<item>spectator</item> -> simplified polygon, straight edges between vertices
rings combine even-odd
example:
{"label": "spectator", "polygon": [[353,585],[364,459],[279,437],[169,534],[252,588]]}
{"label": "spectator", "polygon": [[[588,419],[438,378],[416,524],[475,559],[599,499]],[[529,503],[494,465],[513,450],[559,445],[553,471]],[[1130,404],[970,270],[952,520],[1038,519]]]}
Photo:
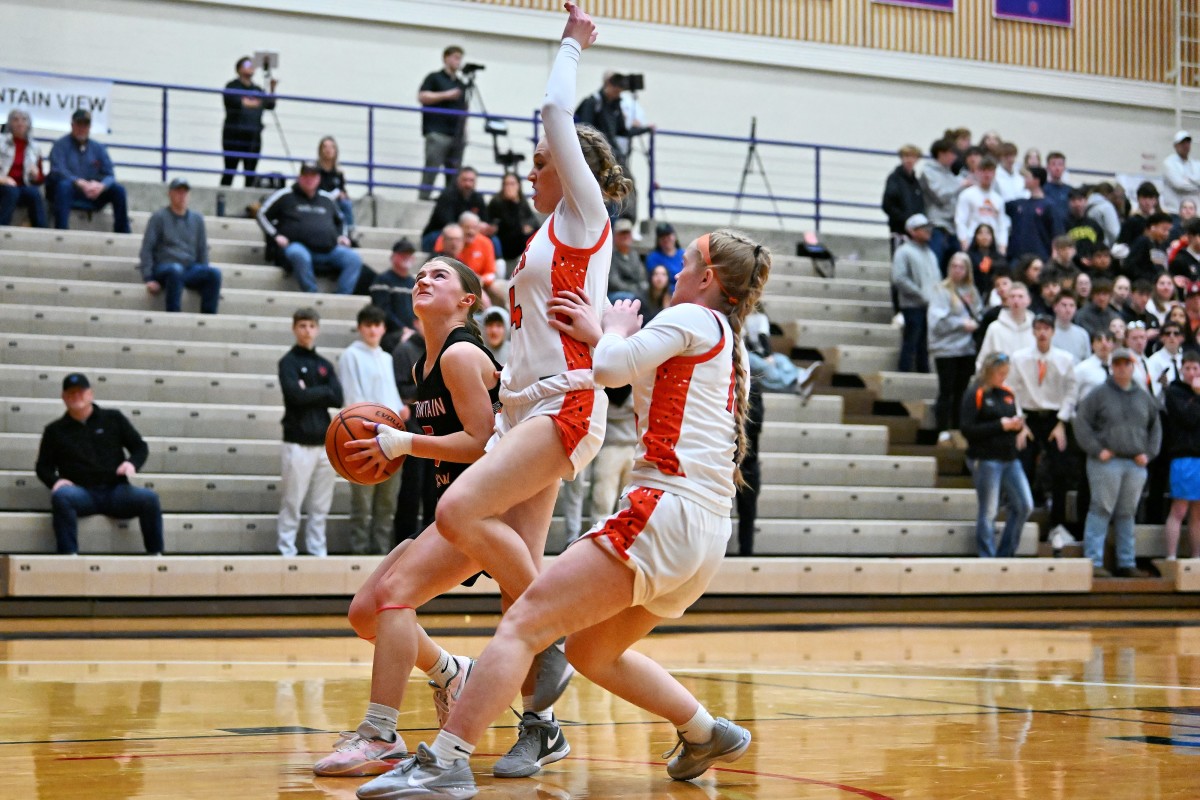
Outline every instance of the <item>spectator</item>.
{"label": "spectator", "polygon": [[[437,498],[434,460],[408,455],[402,467],[394,529],[397,542],[412,539],[434,523]],[[424,432],[416,418],[413,406],[417,399],[414,366],[425,356],[426,346],[421,319],[415,316],[408,335],[403,336],[393,351],[394,377],[401,398],[405,405],[401,414],[409,433],[420,434]]]}
{"label": "spectator", "polygon": [[153,295],[165,290],[166,312],[181,311],[183,288],[198,289],[201,295],[200,312],[206,314],[217,314],[222,278],[221,272],[210,265],[204,217],[189,208],[190,185],[185,178],[175,178],[168,186],[169,205],[153,213],[147,222],[140,253],[140,270],[148,292]]}
{"label": "spectator", "polygon": [[1032,255],[1026,255],[1017,260],[1014,269],[1014,280],[1023,283],[1031,290],[1039,284],[1044,270],[1044,262],[1039,258]]}
{"label": "spectator", "polygon": [[960,174],[965,168],[969,171],[966,162],[967,153],[972,147],[971,143],[972,135],[970,130],[966,128],[959,128],[955,129],[946,129],[943,134],[944,139],[948,140],[955,153],[956,159],[954,163],[954,174]]}
{"label": "spectator", "polygon": [[500,255],[511,268],[523,254],[528,241],[537,228],[538,223],[536,215],[528,200],[523,196],[519,177],[512,173],[505,173],[502,179],[501,190],[489,202],[486,209],[486,220],[494,227],[501,246]]}
{"label": "spectator", "polygon": [[[439,171],[446,170],[445,187],[450,189],[452,172],[460,167],[466,143],[466,116],[462,113],[442,113],[427,110],[422,113],[422,132],[425,143],[425,168],[422,174],[418,197],[423,200],[430,199]],[[448,112],[465,112],[469,109],[465,83],[457,76],[464,54],[463,48],[452,45],[443,50],[443,69],[427,74],[418,91],[418,102],[427,109],[438,109]],[[447,218],[432,222],[427,230],[439,231],[447,223],[456,219],[463,209],[456,209]],[[481,200],[479,207],[471,209],[477,213],[483,213]]]}
{"label": "spectator", "polygon": [[[469,211],[460,215],[457,227],[462,236],[462,250],[453,254],[447,251],[447,246],[452,249],[456,245],[444,243],[445,233],[434,242],[434,251],[444,255],[448,255],[461,261],[479,276],[486,296],[480,299],[485,306],[494,305],[507,306],[508,281],[498,277],[495,249],[492,239],[481,232],[482,224],[479,216]],[[451,228],[452,236],[455,229]]]}
{"label": "spectator", "polygon": [[649,270],[648,287],[646,301],[643,305],[642,310],[644,324],[648,322],[662,310],[670,306],[672,295],[669,270],[665,265],[661,264]]}
{"label": "spectator", "polygon": [[1068,195],[1068,214],[1064,222],[1064,231],[1076,244],[1076,251],[1090,253],[1097,245],[1105,243],[1105,229],[1100,223],[1088,215],[1088,196],[1083,189],[1072,189]]}
{"label": "spectator", "polygon": [[1172,259],[1180,249],[1186,248],[1188,243],[1185,231],[1188,223],[1197,218],[1197,202],[1191,199],[1184,199],[1180,204],[1178,213],[1173,216],[1173,225],[1170,236],[1172,243],[1169,250]]}
{"label": "spectator", "polygon": [[978,184],[978,172],[981,164],[984,159],[984,151],[978,147],[972,146],[967,148],[963,154],[962,159],[963,165],[959,173],[965,175],[972,184]]}
{"label": "spectator", "polygon": [[904,323],[898,369],[902,372],[928,373],[927,308],[941,276],[936,257],[929,245],[933,228],[925,214],[915,214],[905,222],[910,239],[898,248],[893,256],[892,282]]}
{"label": "spectator", "polygon": [[973,333],[977,330],[982,312],[982,298],[972,282],[969,257],[961,252],[950,258],[947,277],[932,293],[927,312],[928,340],[928,353],[934,360],[938,378],[938,393],[935,409],[940,441],[949,438],[949,431],[959,427],[958,413],[961,399],[974,372],[975,343]]}
{"label": "spectator", "polygon": [[[1015,557],[1022,530],[1032,510],[1031,492],[1017,455],[1027,435],[1021,410],[1012,391],[1004,385],[1010,369],[1010,356],[1000,352],[991,354],[984,359],[975,391],[966,391],[961,401],[962,432],[968,442],[967,457],[973,475],[978,501],[976,533],[979,558]],[[995,518],[1002,494],[1006,499],[1006,522],[999,546],[995,542]]]}
{"label": "spectator", "polygon": [[1112,252],[1107,244],[1096,244],[1089,253],[1081,253],[1076,256],[1075,261],[1081,271],[1087,274],[1091,280],[1102,277],[1112,280],[1116,274],[1113,264]]}
{"label": "spectator", "polygon": [[[483,218],[486,214],[487,205],[483,195],[476,190],[477,174],[473,167],[465,166],[456,175],[453,185],[449,185],[440,194],[435,204],[421,238],[421,249],[427,252],[433,251],[435,242],[447,224],[457,223],[462,213],[469,211]],[[488,225],[481,228],[486,235],[491,236],[496,232]]]}
{"label": "spectator", "polygon": [[998,167],[996,175],[996,189],[1005,203],[1029,197],[1026,180],[1022,174],[1022,169],[1015,166],[1018,153],[1016,145],[1010,142],[1003,142],[999,148],[999,156],[993,156],[998,162]]}
{"label": "spectator", "polygon": [[613,227],[613,247],[609,273],[608,296],[611,302],[615,302],[619,299],[638,299],[644,302],[649,288],[647,271],[638,254],[633,251],[633,234],[634,224],[628,219],[618,218]]}
{"label": "spectator", "polygon": [[1161,386],[1155,384],[1150,377],[1148,359],[1146,355],[1147,337],[1147,331],[1144,323],[1136,321],[1126,324],[1125,339],[1125,345],[1134,355],[1134,371],[1133,375],[1135,384],[1146,390],[1153,396],[1157,397],[1161,391]]}
{"label": "spectator", "polygon": [[1186,289],[1184,307],[1186,316],[1185,339],[1185,346],[1197,344],[1200,333],[1200,283],[1193,283]]}
{"label": "spectator", "polygon": [[1185,303],[1176,302],[1171,303],[1166,314],[1166,322],[1174,322],[1182,327],[1184,333],[1184,346],[1186,350],[1195,344],[1192,331],[1191,315]]}
{"label": "spectator", "polygon": [[1118,316],[1109,323],[1109,330],[1113,336],[1115,341],[1116,347],[1120,348],[1125,347],[1126,324],[1123,319]]}
{"label": "spectator", "polygon": [[71,116],[71,132],[56,141],[50,152],[51,172],[46,181],[47,197],[54,211],[55,224],[58,229],[68,229],[72,207],[93,211],[112,203],[115,233],[130,233],[125,187],[116,182],[111,160],[104,145],[90,138],[91,113],[79,108]]}
{"label": "spectator", "polygon": [[410,273],[414,259],[415,247],[407,238],[402,237],[392,246],[391,269],[378,275],[369,289],[372,304],[384,311],[387,331],[380,344],[384,351],[392,354],[401,340],[412,334],[415,316],[412,305],[412,295],[416,280]]}
{"label": "spectator", "polygon": [[1077,302],[1082,306],[1086,304],[1090,297],[1092,291],[1093,281],[1089,274],[1085,272],[1081,272],[1075,279],[1074,284],[1074,292],[1077,298]]}
{"label": "spectator", "polygon": [[1127,305],[1132,291],[1132,283],[1127,276],[1119,275],[1113,281],[1113,288],[1112,297],[1110,301],[1110,308],[1118,313],[1124,319]]}
{"label": "spectator", "polygon": [[652,273],[655,267],[661,265],[667,268],[670,280],[670,289],[674,291],[676,277],[683,268],[683,250],[679,248],[675,228],[669,223],[659,223],[656,228],[656,245],[646,256],[646,271]]}
{"label": "spectator", "polygon": [[437,255],[443,255],[458,260],[463,253],[465,238],[465,234],[461,226],[456,223],[450,223],[444,227],[442,233],[435,241],[433,249]]}
{"label": "spectator", "polygon": [[353,204],[348,195],[346,179],[339,165],[340,150],[333,136],[326,136],[319,141],[317,163],[320,176],[319,188],[321,192],[331,196],[337,205],[347,228],[347,234],[352,242],[357,239]]}
{"label": "spectator", "polygon": [[1112,200],[1115,192],[1113,185],[1107,182],[1103,182],[1091,188],[1087,195],[1086,204],[1086,213],[1088,218],[1100,225],[1104,232],[1104,242],[1110,246],[1116,243],[1120,234],[1121,223],[1120,216]]}
{"label": "spectator", "polygon": [[906,234],[905,223],[912,215],[925,212],[925,202],[920,183],[915,173],[915,167],[921,156],[920,150],[912,145],[905,145],[898,151],[901,162],[887,178],[881,206],[887,216],[889,228],[892,234],[893,253]]}
{"label": "spectator", "polygon": [[1075,323],[1092,333],[1099,331],[1108,331],[1113,320],[1120,319],[1120,315],[1109,306],[1112,294],[1112,282],[1100,278],[1093,284],[1087,304],[1076,314]]}
{"label": "spectator", "polygon": [[955,229],[955,212],[958,195],[970,182],[956,175],[952,168],[956,158],[953,142],[942,138],[931,145],[932,160],[923,164],[919,179],[924,195],[926,213],[934,228],[930,246],[938,259],[939,267],[948,261],[948,257],[959,250]]}
{"label": "spectator", "polygon": [[294,187],[279,189],[266,200],[257,215],[258,224],[268,238],[273,240],[296,278],[302,291],[314,293],[320,290],[316,281],[316,274],[337,274],[337,293],[353,294],[362,268],[361,257],[351,249],[344,222],[333,199],[319,191],[320,169],[314,162],[304,162]]}
{"label": "spectator", "polygon": [[1174,561],[1177,557],[1181,525],[1185,516],[1189,516],[1190,557],[1200,559],[1200,354],[1190,353],[1183,357],[1180,373],[1167,388],[1165,399],[1167,418],[1166,452],[1170,455],[1170,494],[1172,501],[1164,528],[1167,560]]}
{"label": "spectator", "polygon": [[1077,302],[1075,296],[1068,292],[1061,292],[1055,301],[1053,308],[1055,320],[1055,329],[1052,339],[1053,347],[1071,354],[1075,363],[1079,363],[1091,355],[1090,335],[1086,330],[1073,322],[1077,309]]}
{"label": "spectator", "polygon": [[1200,161],[1190,158],[1192,138],[1188,131],[1180,130],[1174,136],[1173,143],[1175,152],[1163,161],[1163,175],[1164,191],[1162,197],[1162,206],[1166,212],[1179,213],[1181,201],[1189,200],[1200,203]]}
{"label": "spectator", "polygon": [[1159,337],[1162,347],[1149,357],[1147,369],[1150,378],[1159,388],[1156,394],[1160,395],[1173,383],[1183,378],[1182,362],[1184,354],[1183,348],[1184,328],[1176,322],[1166,322],[1161,328]]}
{"label": "spectator", "polygon": [[1040,151],[1036,148],[1029,148],[1026,152],[1022,160],[1022,165],[1025,167],[1043,167]]}
{"label": "spectator", "polygon": [[[604,389],[608,398],[607,423],[604,441],[594,460],[592,492],[592,512],[600,518],[613,513],[622,487],[628,485],[629,477],[633,467],[634,451],[637,441],[636,423],[631,386]],[[753,394],[751,400],[751,414],[753,414]]]}
{"label": "spectator", "polygon": [[1005,256],[1001,255],[995,244],[994,230],[991,225],[984,223],[977,227],[967,254],[971,260],[974,284],[982,296],[986,297],[991,290],[994,270],[1000,268],[1006,267],[1008,263]]}
{"label": "spectator", "polygon": [[1008,253],[1016,258],[1031,253],[1045,260],[1049,257],[1052,240],[1063,233],[1065,215],[1060,216],[1056,206],[1045,197],[1042,187],[1046,180],[1045,171],[1039,168],[1023,168],[1021,172],[1028,194],[1028,198],[1009,201],[1002,208],[1011,222]]}
{"label": "spectator", "polygon": [[1053,310],[1054,304],[1062,290],[1062,284],[1056,276],[1047,276],[1038,285],[1038,294],[1031,301],[1030,311],[1036,316],[1040,315],[1053,316]]}
{"label": "spectator", "polygon": [[1143,181],[1136,190],[1137,209],[1127,217],[1121,227],[1117,242],[1121,244],[1131,245],[1137,239],[1144,234],[1148,220],[1152,215],[1162,212],[1159,203],[1159,193],[1157,188],[1151,181]]}
{"label": "spectator", "polygon": [[641,135],[649,131],[650,127],[629,127],[621,105],[621,96],[627,85],[623,76],[611,72],[606,74],[600,89],[580,102],[575,111],[575,121],[596,128],[609,143],[618,162],[628,172],[628,146],[621,146],[634,137]]}
{"label": "spectator", "polygon": [[1076,247],[1075,240],[1064,234],[1058,234],[1050,242],[1050,257],[1044,268],[1045,277],[1055,277],[1061,284],[1073,278],[1081,271],[1075,263]]}
{"label": "spectator", "polygon": [[[782,392],[803,394],[804,390],[800,371],[787,354],[774,352],[770,340],[770,322],[760,303],[753,312],[747,315],[742,327],[742,336],[751,373],[761,392]],[[812,376],[814,368],[810,367],[804,380]]]}
{"label": "spectator", "polygon": [[[1056,324],[1053,316],[1035,316],[1033,329],[1036,345],[1013,353],[1010,377],[1013,394],[1026,416],[1026,425],[1030,433],[1027,444],[1020,456],[1027,480],[1037,496],[1044,500],[1046,487],[1036,479],[1039,474],[1046,474],[1051,501],[1048,530],[1065,529],[1067,493],[1070,487],[1073,469],[1068,449],[1069,427],[1076,395],[1074,356],[1052,345]],[[1035,500],[1035,506],[1045,504]]]}
{"label": "spectator", "polygon": [[973,337],[977,348],[981,346],[989,327],[996,322],[1000,314],[1007,309],[1008,294],[1013,284],[1012,276],[1007,269],[1002,268],[995,271],[993,275],[993,289],[988,298],[988,302],[994,305],[987,305],[980,322],[980,326],[975,332]]}
{"label": "spectator", "polygon": [[1118,349],[1112,353],[1112,376],[1081,399],[1076,417],[1075,433],[1081,447],[1087,455],[1087,475],[1092,495],[1085,527],[1085,555],[1093,562],[1095,577],[1111,577],[1103,565],[1104,545],[1111,519],[1116,529],[1117,577],[1146,577],[1135,565],[1134,517],[1146,478],[1146,465],[1160,450],[1162,434],[1157,401],[1133,383],[1135,355],[1127,349]]}
{"label": "spectator", "polygon": [[138,518],[146,552],[160,555],[164,552],[163,523],[159,497],[153,490],[131,485],[129,481],[146,462],[149,450],[141,436],[120,411],[102,408],[94,403],[94,395],[87,377],[80,373],[71,373],[64,378],[61,394],[67,413],[44,428],[36,463],[36,475],[51,491],[52,517],[58,555],[78,554],[78,518],[101,514],[118,519]]}
{"label": "spectator", "polygon": [[1033,346],[1032,321],[1027,311],[1030,305],[1030,291],[1026,283],[1014,282],[1007,293],[1006,308],[999,313],[994,324],[989,326],[983,340],[976,362],[977,369],[981,370],[988,356],[997,353],[1012,353],[1024,348]]}
{"label": "spectator", "polygon": [[1143,324],[1147,332],[1149,343],[1158,341],[1160,324],[1157,317],[1147,309],[1153,290],[1153,286],[1150,282],[1142,280],[1133,284],[1128,300],[1121,313],[1127,323],[1138,322]]}
{"label": "spectator", "polygon": [[955,214],[955,224],[958,238],[961,249],[967,249],[978,225],[986,222],[994,227],[997,250],[1006,255],[1009,236],[1010,222],[1004,211],[1004,202],[994,187],[996,163],[988,159],[982,162],[976,175],[976,184],[966,188],[958,195]]}
{"label": "spectator", "polygon": [[1066,156],[1060,152],[1055,151],[1048,154],[1046,160],[1047,179],[1043,187],[1046,198],[1057,210],[1060,218],[1066,218],[1068,211],[1068,198],[1072,187],[1065,182],[1066,164]]}
{"label": "spectator", "polygon": [[1169,265],[1169,273],[1174,277],[1173,286],[1183,288],[1200,279],[1200,220],[1194,219],[1186,224],[1184,230],[1187,241],[1186,248],[1181,249]]}
{"label": "spectator", "polygon": [[[377,403],[399,412],[403,405],[396,385],[392,356],[380,346],[386,330],[386,312],[377,306],[368,305],[359,311],[356,318],[358,339],[341,352],[338,362],[338,375],[343,391],[343,399],[347,406],[367,402]],[[384,481],[373,485],[351,484],[351,509],[350,524],[351,552],[356,555],[380,555],[389,553],[393,548],[394,519],[401,474],[397,472]]]}
{"label": "spectator", "polygon": [[[745,422],[746,450],[740,465],[743,482],[737,486],[735,501],[738,519],[738,554],[742,557],[752,556],[757,523],[757,503],[761,488],[761,468],[759,458],[759,442],[765,416],[762,388],[751,370],[750,377],[748,412]],[[610,416],[613,403],[610,399]]]}
{"label": "spectator", "polygon": [[7,132],[0,136],[0,226],[10,225],[16,208],[20,205],[27,207],[32,227],[47,228],[46,210],[38,187],[45,182],[41,150],[33,138],[31,118],[27,112],[13,108],[7,116]]}
{"label": "spectator", "polygon": [[327,458],[324,446],[325,435],[331,419],[328,409],[343,406],[343,391],[332,364],[316,353],[315,344],[319,331],[319,315],[312,308],[302,308],[294,313],[292,330],[296,343],[279,362],[278,374],[284,400],[282,461],[280,490],[281,504],[277,525],[278,547],[283,556],[289,557],[297,555],[296,538],[300,523],[301,509],[307,495],[306,550],[310,556],[327,556],[326,523],[334,492],[335,473]]}
{"label": "spectator", "polygon": [[483,343],[494,359],[502,366],[507,363],[509,356],[509,341],[508,337],[509,323],[509,317],[506,311],[500,307],[491,307],[483,315],[482,337]]}
{"label": "spectator", "polygon": [[244,56],[236,62],[235,67],[238,77],[226,84],[223,99],[226,114],[222,131],[222,148],[225,153],[224,159],[225,169],[220,182],[222,186],[231,186],[240,160],[244,166],[244,180],[247,189],[256,183],[255,172],[261,150],[262,115],[264,110],[273,110],[276,104],[274,94],[278,81],[273,78],[269,81],[269,92],[252,82],[256,68],[253,60],[248,56]]}
{"label": "spectator", "polygon": [[1091,333],[1092,355],[1076,365],[1076,395],[1075,407],[1092,390],[1103,383],[1111,373],[1111,354],[1114,350],[1116,342],[1112,333],[1108,329]]}
{"label": "spectator", "polygon": [[982,135],[977,146],[985,155],[989,156],[998,161],[1001,155],[1002,147],[1003,143],[998,132],[994,130],[989,130]]}
{"label": "spectator", "polygon": [[1167,248],[1170,242],[1170,231],[1173,223],[1170,216],[1164,212],[1155,212],[1146,219],[1145,232],[1131,243],[1129,253],[1122,266],[1122,272],[1132,280],[1143,279],[1153,281],[1160,274],[1168,271]]}

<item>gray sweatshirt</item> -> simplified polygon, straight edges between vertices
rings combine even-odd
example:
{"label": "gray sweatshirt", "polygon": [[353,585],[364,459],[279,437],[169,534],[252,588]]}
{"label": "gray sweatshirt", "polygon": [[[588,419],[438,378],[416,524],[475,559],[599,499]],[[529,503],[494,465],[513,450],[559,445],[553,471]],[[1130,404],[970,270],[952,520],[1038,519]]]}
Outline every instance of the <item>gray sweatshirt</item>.
{"label": "gray sweatshirt", "polygon": [[976,352],[974,335],[963,327],[967,320],[972,319],[978,323],[982,302],[976,289],[972,286],[968,292],[970,304],[960,301],[956,310],[950,291],[943,285],[937,285],[927,309],[928,351],[929,357],[940,358],[974,356]]}
{"label": "gray sweatshirt", "polygon": [[909,241],[900,246],[895,252],[892,269],[892,282],[896,289],[900,308],[926,308],[942,278],[938,265],[936,256],[928,245],[922,245]]}
{"label": "gray sweatshirt", "polygon": [[923,165],[919,180],[925,199],[925,212],[934,226],[953,232],[956,228],[954,219],[958,195],[962,188],[962,180],[952,172],[950,168],[943,166],[934,159]]}
{"label": "gray sweatshirt", "polygon": [[1115,243],[1120,232],[1121,224],[1119,215],[1112,203],[1097,191],[1087,196],[1086,216],[1100,224],[1105,233],[1105,242],[1111,246]]}
{"label": "gray sweatshirt", "polygon": [[1084,396],[1077,408],[1073,429],[1080,447],[1092,458],[1096,458],[1102,450],[1107,449],[1117,457],[1130,459],[1140,454],[1154,458],[1161,448],[1162,434],[1157,401],[1134,380],[1127,389],[1121,389],[1111,377],[1107,381]]}
{"label": "gray sweatshirt", "polygon": [[176,215],[168,206],[153,213],[148,221],[141,248],[139,268],[144,281],[152,281],[155,265],[178,263],[185,267],[208,263],[208,249],[203,215],[189,209],[183,216]]}

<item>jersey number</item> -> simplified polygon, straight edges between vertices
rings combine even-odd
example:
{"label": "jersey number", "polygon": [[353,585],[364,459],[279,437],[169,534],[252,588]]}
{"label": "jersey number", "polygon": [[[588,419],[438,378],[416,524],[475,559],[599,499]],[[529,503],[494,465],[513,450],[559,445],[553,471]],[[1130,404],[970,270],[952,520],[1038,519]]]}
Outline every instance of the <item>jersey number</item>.
{"label": "jersey number", "polygon": [[510,285],[509,290],[509,303],[511,326],[515,329],[520,329],[522,325],[522,310],[515,300],[515,286]]}

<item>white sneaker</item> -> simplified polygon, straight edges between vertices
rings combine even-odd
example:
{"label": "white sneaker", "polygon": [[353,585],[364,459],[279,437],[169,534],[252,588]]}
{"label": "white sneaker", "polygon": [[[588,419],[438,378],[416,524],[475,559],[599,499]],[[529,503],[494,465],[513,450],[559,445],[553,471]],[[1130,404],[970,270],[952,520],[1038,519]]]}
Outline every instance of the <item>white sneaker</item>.
{"label": "white sneaker", "polygon": [[1075,538],[1061,524],[1050,531],[1049,537],[1049,542],[1053,550],[1058,551],[1062,550],[1066,545],[1075,543]]}

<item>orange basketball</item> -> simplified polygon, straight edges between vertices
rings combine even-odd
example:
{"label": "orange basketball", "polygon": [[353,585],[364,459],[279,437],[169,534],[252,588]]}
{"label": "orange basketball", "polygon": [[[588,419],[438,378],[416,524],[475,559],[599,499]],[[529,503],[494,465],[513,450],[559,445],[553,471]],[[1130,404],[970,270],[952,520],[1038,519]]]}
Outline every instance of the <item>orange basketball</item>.
{"label": "orange basketball", "polygon": [[350,441],[375,438],[374,425],[366,424],[378,422],[403,431],[405,426],[396,413],[384,405],[368,402],[362,402],[350,406],[340,411],[333,419],[326,433],[325,446],[329,462],[339,475],[352,483],[363,485],[373,485],[385,481],[401,468],[406,456],[401,456],[389,462],[382,474],[376,477],[373,466],[362,462],[346,462],[345,457],[357,451],[346,446]]}

